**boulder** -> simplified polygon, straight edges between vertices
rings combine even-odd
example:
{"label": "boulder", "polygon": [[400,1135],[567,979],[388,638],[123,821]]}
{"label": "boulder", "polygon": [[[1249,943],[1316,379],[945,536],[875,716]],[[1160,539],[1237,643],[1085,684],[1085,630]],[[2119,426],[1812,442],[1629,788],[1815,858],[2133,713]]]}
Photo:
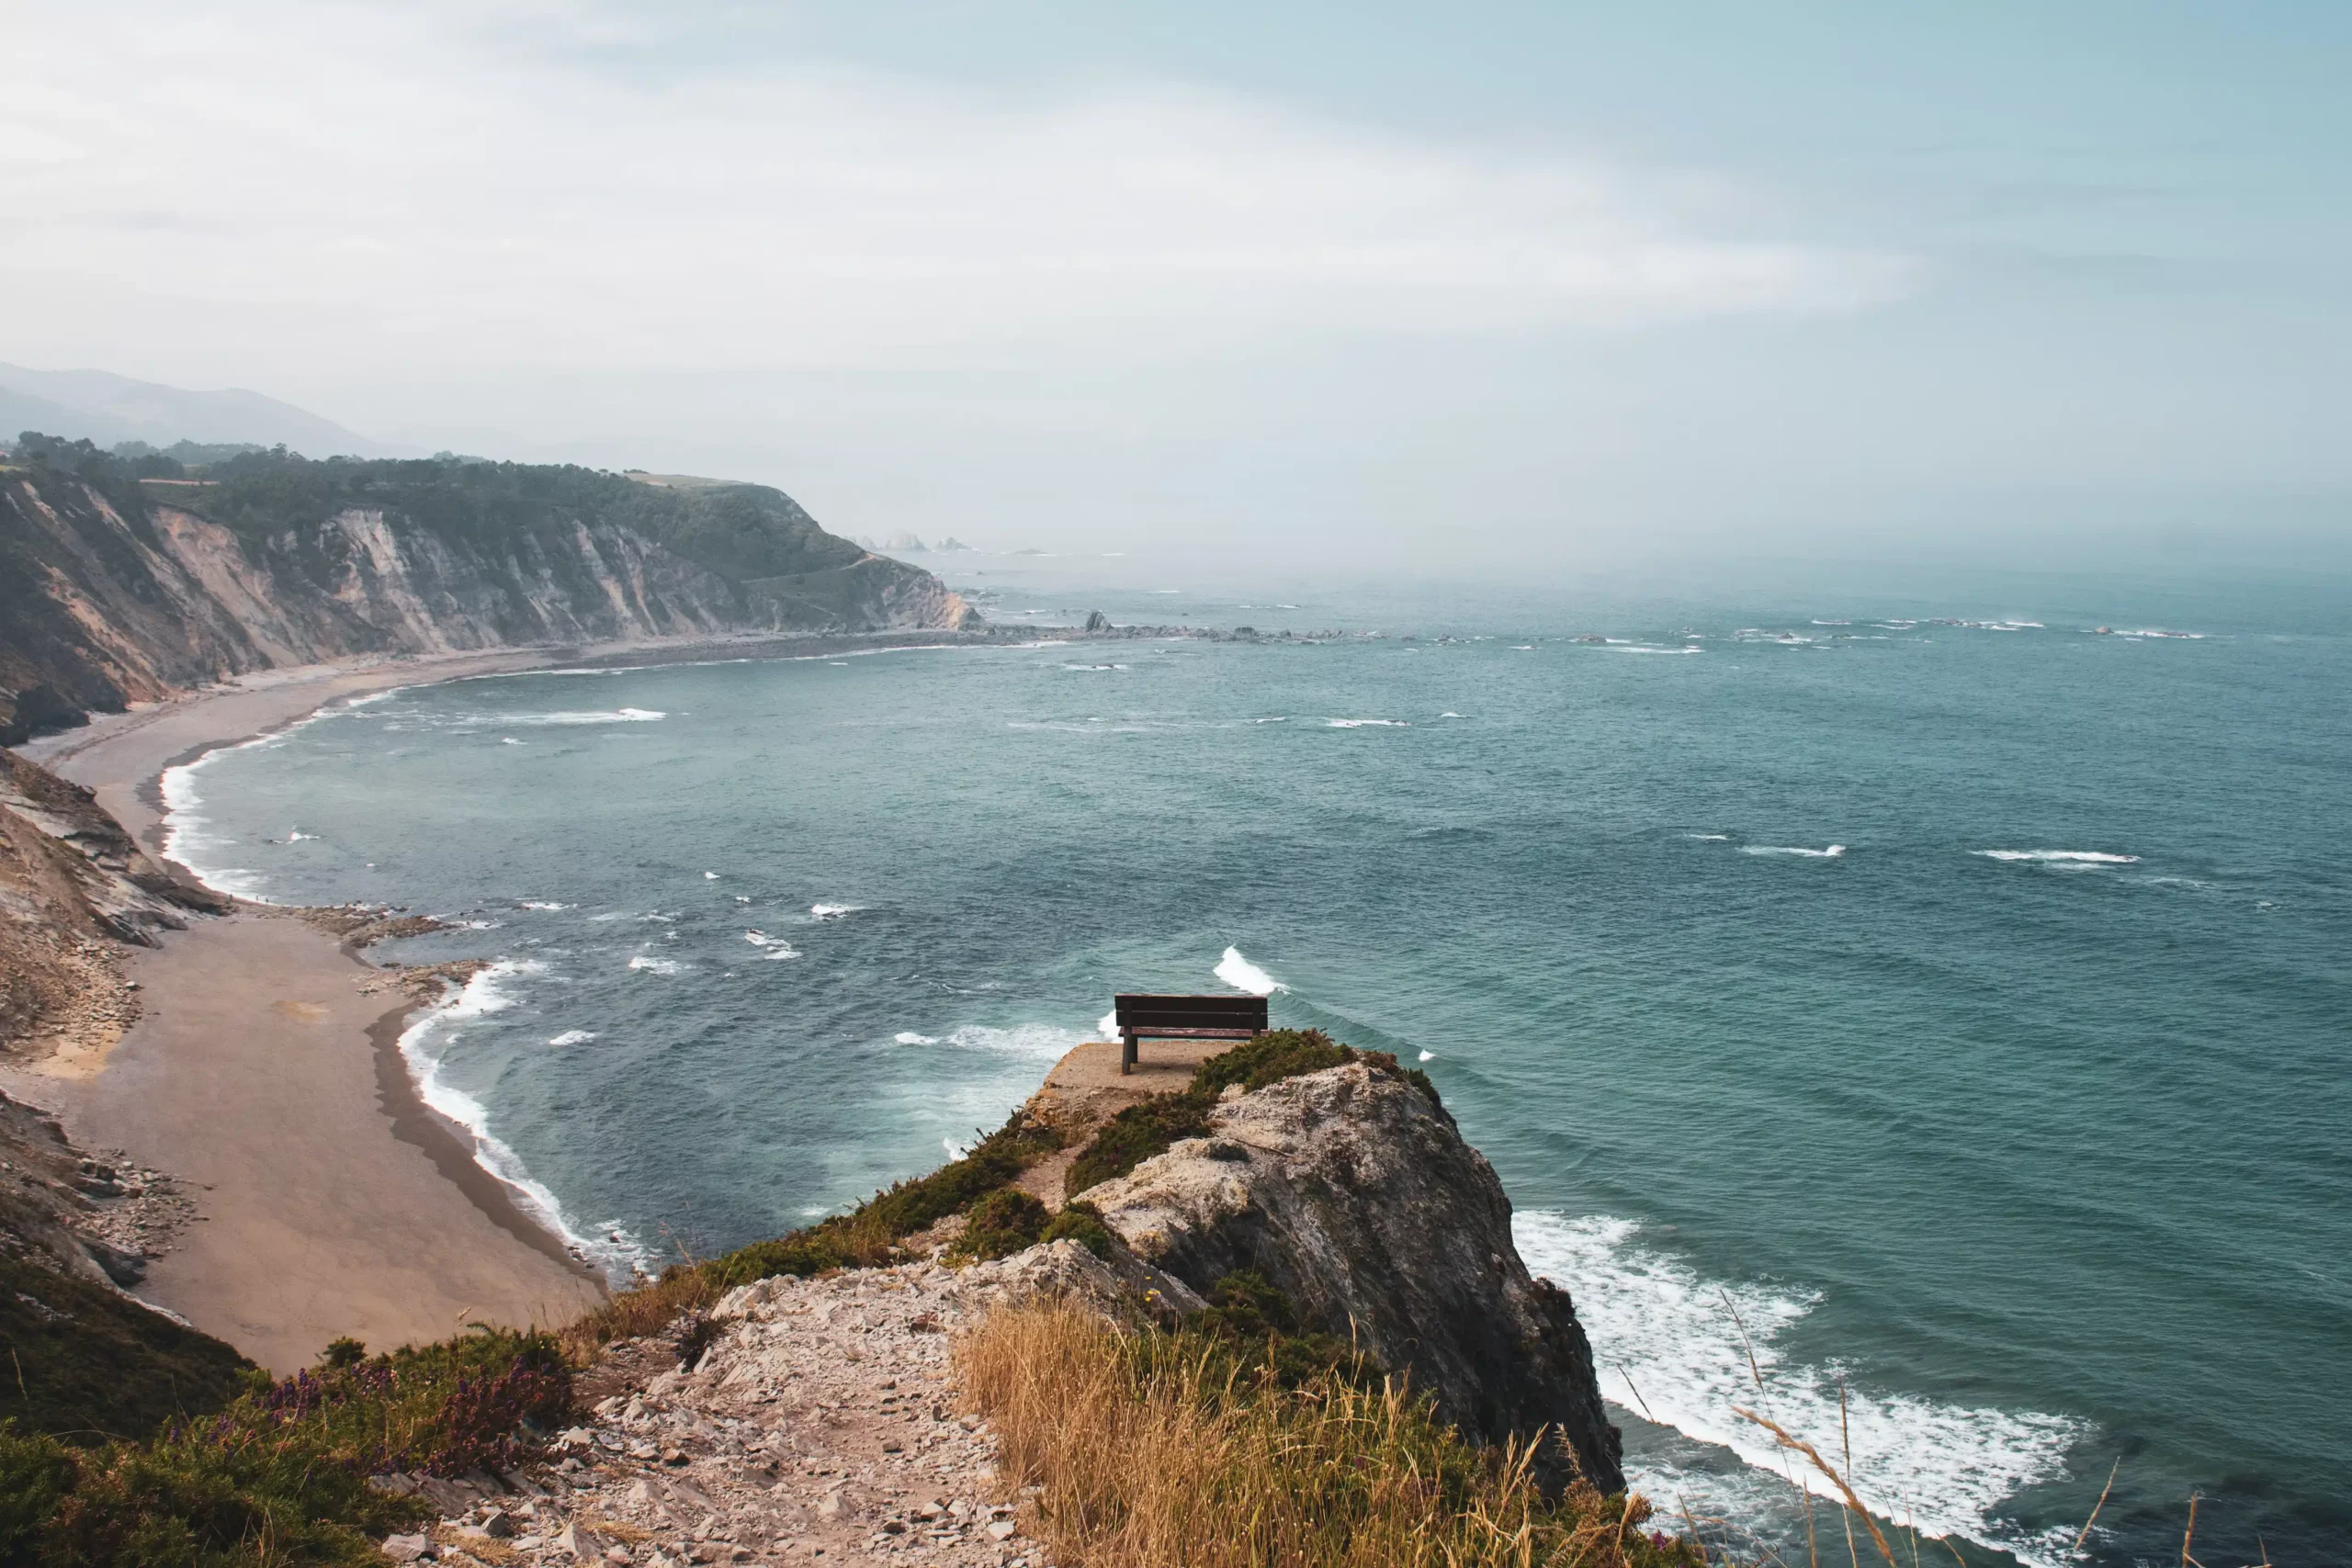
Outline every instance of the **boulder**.
{"label": "boulder", "polygon": [[1435,1399],[1437,1414],[1469,1437],[1493,1443],[1557,1433],[1538,1450],[1537,1475],[1555,1490],[1576,1470],[1605,1494],[1623,1488],[1620,1434],[1604,1415],[1591,1350],[1566,1292],[1529,1274],[1510,1238],[1509,1201],[1495,1173],[1431,1097],[1393,1071],[1361,1061],[1286,1080],[1216,1106],[1208,1136],[1188,1140],[1082,1194],[1140,1259],[1206,1296],[1225,1274],[1252,1269],[1284,1292],[1302,1325],[1352,1342]]}

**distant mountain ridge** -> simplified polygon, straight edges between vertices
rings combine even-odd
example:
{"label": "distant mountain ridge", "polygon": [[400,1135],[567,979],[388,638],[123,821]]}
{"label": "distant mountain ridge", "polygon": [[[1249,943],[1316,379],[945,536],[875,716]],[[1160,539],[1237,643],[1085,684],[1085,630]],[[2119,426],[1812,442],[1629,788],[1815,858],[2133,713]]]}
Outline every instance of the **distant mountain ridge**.
{"label": "distant mountain ridge", "polygon": [[34,435],[0,471],[0,744],[236,674],[369,653],[413,653],[771,633],[852,633],[976,626],[980,616],[933,575],[828,534],[784,492],[748,483],[670,488],[591,468],[450,459],[311,459],[283,452],[250,452],[186,473],[167,460],[119,458],[88,443]]}
{"label": "distant mountain ridge", "polygon": [[28,430],[107,446],[137,439],[163,447],[182,440],[206,444],[248,443],[263,446],[283,446],[304,453],[377,457],[414,456],[413,451],[376,441],[300,408],[248,389],[189,390],[93,369],[45,371],[0,363],[0,440]]}

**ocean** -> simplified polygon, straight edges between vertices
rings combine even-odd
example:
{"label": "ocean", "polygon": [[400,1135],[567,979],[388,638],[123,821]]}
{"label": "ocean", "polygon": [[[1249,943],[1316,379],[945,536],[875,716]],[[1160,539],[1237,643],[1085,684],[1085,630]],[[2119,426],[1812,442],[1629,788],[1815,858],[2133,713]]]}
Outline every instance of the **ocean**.
{"label": "ocean", "polygon": [[[2352,674],[2339,600],[2305,587],[2103,591],[2079,581],[1745,592],[1716,603],[1491,591],[1222,591],[1140,563],[966,555],[944,569],[1001,624],[1083,617],[1335,634],[1284,641],[1080,640],[476,679],[368,698],[169,775],[173,852],[222,888],[285,902],[385,901],[457,922],[388,955],[496,961],[402,1043],[431,1101],[479,1132],[483,1156],[606,1266],[624,1271],[783,1232],[937,1163],[1001,1119],[1125,989],[1269,988],[1274,1018],[1422,1064],[1508,1187],[1527,1261],[1573,1292],[1644,1491],[1745,1553],[1805,1551],[1806,1506],[1753,1410],[1840,1455],[1873,1508],[1979,1561],[2177,1560],[2193,1492],[2201,1561],[2343,1562],[2352,1532]],[[2072,1547],[2112,1470],[2113,1490],[2077,1558]]]}

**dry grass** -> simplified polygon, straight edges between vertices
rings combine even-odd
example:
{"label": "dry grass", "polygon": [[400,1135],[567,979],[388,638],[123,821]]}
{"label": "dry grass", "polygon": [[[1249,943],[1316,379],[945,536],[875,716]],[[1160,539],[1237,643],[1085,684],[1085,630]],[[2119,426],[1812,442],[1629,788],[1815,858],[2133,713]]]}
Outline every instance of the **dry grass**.
{"label": "dry grass", "polygon": [[957,1345],[956,1361],[967,1394],[1001,1434],[1000,1468],[1008,1477],[1040,1487],[1033,1527],[1060,1561],[1082,1561],[1091,1568],[1697,1568],[1698,1556],[1679,1542],[1645,1531],[1648,1506],[1637,1497],[1605,1498],[1581,1484],[1557,1502],[1546,1501],[1530,1477],[1531,1452],[1472,1449],[1395,1383],[1359,1388],[1335,1373],[1287,1390],[1243,1372],[1218,1341],[1182,1332],[1119,1333],[1076,1306],[1039,1303],[996,1312]]}

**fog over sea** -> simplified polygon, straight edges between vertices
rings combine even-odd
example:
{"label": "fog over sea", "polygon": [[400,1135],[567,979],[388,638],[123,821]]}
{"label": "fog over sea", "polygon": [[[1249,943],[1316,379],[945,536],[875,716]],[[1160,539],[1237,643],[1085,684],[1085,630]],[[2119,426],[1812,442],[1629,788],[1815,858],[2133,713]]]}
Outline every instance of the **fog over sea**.
{"label": "fog over sea", "polygon": [[2352,1418],[2352,669],[2339,602],[2309,591],[2097,592],[2069,581],[1749,592],[1716,604],[1472,592],[1216,592],[1132,563],[967,556],[934,561],[1001,624],[1081,617],[1344,633],[1324,642],[1078,641],[484,679],[380,695],[172,774],[174,852],[220,887],[283,902],[388,901],[463,923],[386,955],[497,961],[403,1043],[432,1101],[479,1130],[485,1158],[616,1269],[778,1234],[929,1167],[1004,1116],[1125,989],[1272,988],[1273,1018],[1422,1064],[1510,1190],[1527,1260],[1573,1291],[1640,1484],[1657,1504],[1804,1552],[1804,1515],[1748,1405],[1838,1453],[1841,1387],[1860,1490],[1895,1520],[2055,1564],[2121,1460],[2087,1554],[2103,1563],[2176,1555],[2193,1489],[2202,1560],[2341,1561]]}

